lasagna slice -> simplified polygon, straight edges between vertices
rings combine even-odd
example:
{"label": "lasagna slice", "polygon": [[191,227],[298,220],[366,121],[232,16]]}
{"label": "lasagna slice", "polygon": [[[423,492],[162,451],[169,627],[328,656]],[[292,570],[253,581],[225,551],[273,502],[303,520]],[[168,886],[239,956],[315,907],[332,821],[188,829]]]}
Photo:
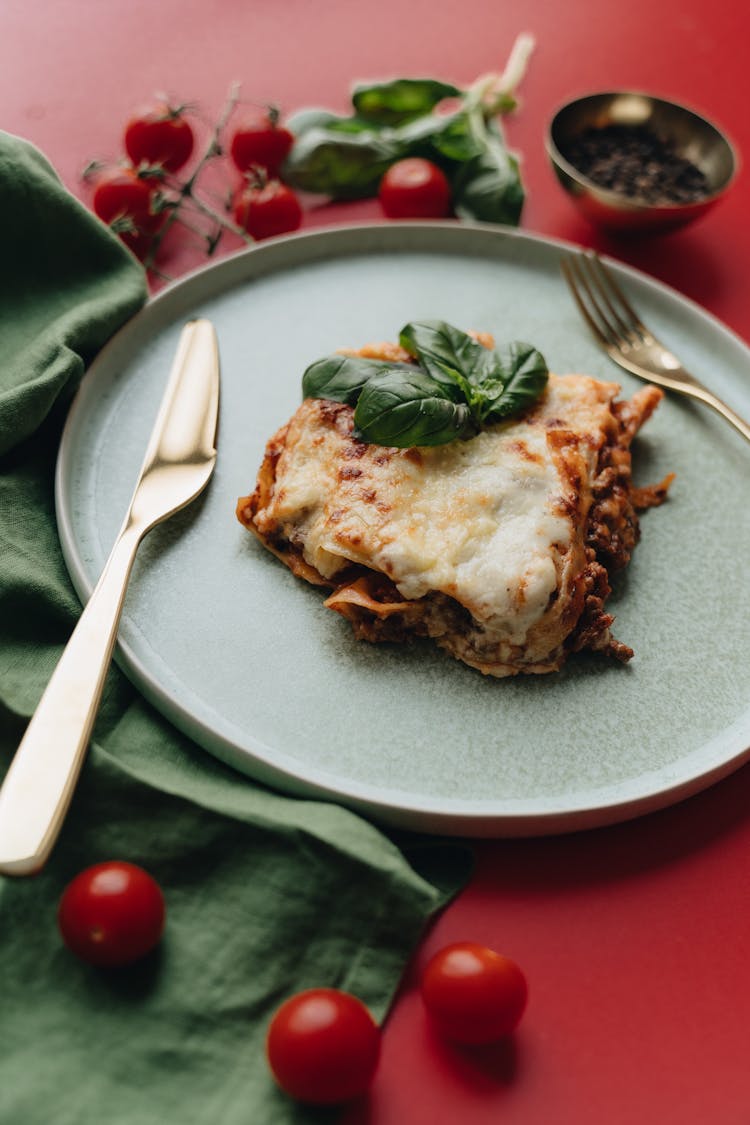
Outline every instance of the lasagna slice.
{"label": "lasagna slice", "polygon": [[[611,636],[612,616],[605,611],[610,572],[627,565],[639,534],[637,510],[662,502],[672,477],[649,489],[632,486],[630,442],[663,396],[658,388],[646,385],[628,401],[616,401],[620,387],[584,375],[551,375],[541,398],[522,415],[488,427],[470,439],[438,446],[400,449],[365,443],[355,436],[352,406],[325,399],[307,399],[268,443],[253,493],[238,500],[237,516],[296,576],[331,590],[324,604],[349,620],[358,639],[395,642],[427,636],[457,659],[490,676],[558,671],[569,653],[588,648],[626,662],[633,652]],[[394,355],[371,346],[358,353],[367,356]]]}

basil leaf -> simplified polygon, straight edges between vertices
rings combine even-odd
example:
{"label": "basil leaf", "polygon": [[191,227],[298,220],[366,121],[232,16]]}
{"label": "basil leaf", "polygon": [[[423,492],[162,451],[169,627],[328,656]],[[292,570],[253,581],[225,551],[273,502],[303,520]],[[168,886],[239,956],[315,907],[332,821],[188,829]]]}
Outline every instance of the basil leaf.
{"label": "basil leaf", "polygon": [[486,348],[466,333],[440,320],[409,323],[400,332],[399,343],[413,356],[437,383],[458,385],[467,399],[471,401],[471,385],[484,382],[487,378],[502,377],[502,367],[496,353]]}
{"label": "basil leaf", "polygon": [[304,398],[324,398],[352,405],[356,403],[363,387],[372,378],[383,373],[403,370],[410,372],[413,368],[407,364],[401,364],[355,356],[349,356],[336,354],[317,360],[305,370],[302,381],[302,392]]}
{"label": "basil leaf", "polygon": [[479,419],[482,424],[491,424],[518,413],[535,402],[541,395],[548,381],[548,367],[543,355],[530,344],[516,341],[510,344],[502,351],[496,352],[503,370],[502,379],[489,380],[480,388]]}
{"label": "basil leaf", "polygon": [[331,111],[321,107],[308,107],[291,114],[285,121],[286,127],[293,133],[296,138],[306,131],[314,127],[325,127],[330,128],[345,119]]}
{"label": "basil leaf", "polygon": [[[430,140],[432,152],[424,154],[441,164],[441,158],[456,164],[461,164],[481,155],[483,148],[482,142],[476,138],[471,128],[468,115],[461,111],[455,114],[433,118],[437,125],[433,130]],[[450,175],[454,168],[443,166]]]}
{"label": "basil leaf", "polygon": [[403,155],[398,144],[384,133],[369,129],[347,132],[341,130],[342,118],[332,126],[312,125],[298,136],[283,167],[284,180],[292,187],[338,199],[354,199],[376,196],[380,180],[388,167]]}
{"label": "basil leaf", "polygon": [[429,78],[398,78],[387,82],[372,84],[359,84],[353,90],[352,101],[356,112],[361,118],[383,125],[398,125],[430,113],[439,102],[448,97],[460,97],[463,91],[453,85]]}
{"label": "basil leaf", "polygon": [[371,378],[362,390],[354,415],[357,437],[381,445],[408,448],[414,446],[436,446],[456,439],[472,436],[477,430],[467,403],[456,402],[446,395],[443,388],[419,369],[408,369],[404,372],[387,372]]}
{"label": "basil leaf", "polygon": [[472,117],[473,133],[477,143],[481,143],[481,152],[477,156],[461,165],[452,181],[453,204],[456,215],[461,218],[503,224],[518,225],[524,202],[524,191],[520,176],[518,162],[505,146],[502,134],[496,122],[485,122],[481,115]]}
{"label": "basil leaf", "polygon": [[297,138],[314,127],[319,127],[332,132],[356,133],[374,130],[374,123],[357,116],[342,116],[324,108],[316,107],[309,107],[300,110],[288,117],[285,122],[286,126]]}

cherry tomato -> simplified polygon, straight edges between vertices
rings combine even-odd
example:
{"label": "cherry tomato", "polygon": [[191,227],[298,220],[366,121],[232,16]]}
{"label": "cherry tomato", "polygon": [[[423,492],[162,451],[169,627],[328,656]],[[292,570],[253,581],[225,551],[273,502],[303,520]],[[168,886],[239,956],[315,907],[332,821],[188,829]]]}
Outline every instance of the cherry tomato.
{"label": "cherry tomato", "polygon": [[116,167],[105,170],[99,177],[93,194],[92,205],[95,213],[106,223],[129,245],[135,249],[139,248],[159,230],[165,219],[165,212],[158,212],[155,207],[156,192],[161,188],[158,180],[140,175],[133,167]]}
{"label": "cherry tomato", "polygon": [[296,230],[302,223],[302,210],[298,198],[290,188],[275,179],[271,179],[266,182],[250,183],[241,188],[235,197],[233,205],[233,215],[236,223],[255,239],[262,239]]}
{"label": "cherry tomato", "polygon": [[509,958],[479,944],[467,942],[449,945],[436,953],[425,968],[421,983],[422,997],[428,1013],[439,1031],[447,1038],[463,1044],[491,1043],[511,1033],[517,1025],[526,1007],[528,992],[525,976],[517,964]]}
{"label": "cherry tomato", "polygon": [[81,959],[98,966],[118,966],[128,964],[140,958],[154,948],[161,938],[165,919],[165,907],[162,892],[153,877],[140,867],[126,862],[113,861],[98,864],[82,871],[68,884],[61,897],[58,913],[58,924],[65,943]]}
{"label": "cherry tomato", "polygon": [[278,111],[274,106],[247,114],[240,122],[234,132],[230,144],[230,155],[238,171],[245,172],[256,166],[264,167],[270,175],[275,175],[292,147],[294,140],[293,134],[279,122]]}
{"label": "cherry tomato", "polygon": [[267,1038],[267,1057],[273,1074],[281,1088],[298,1100],[312,1104],[333,1105],[349,1100],[365,1092],[372,1079],[378,1063],[380,1048],[380,1031],[365,1005],[351,994],[330,988],[316,988],[299,993],[287,1000],[276,1012],[271,1022]]}
{"label": "cherry tomato", "polygon": [[193,129],[184,116],[184,106],[172,107],[164,101],[157,101],[140,109],[126,124],[124,135],[124,145],[129,158],[136,166],[144,162],[150,165],[162,165],[167,171],[175,172],[185,165],[193,151],[194,143]]}
{"label": "cherry tomato", "polygon": [[440,168],[423,158],[411,157],[396,162],[384,173],[379,186],[379,200],[386,215],[391,218],[443,218],[451,213],[451,191],[447,178]]}

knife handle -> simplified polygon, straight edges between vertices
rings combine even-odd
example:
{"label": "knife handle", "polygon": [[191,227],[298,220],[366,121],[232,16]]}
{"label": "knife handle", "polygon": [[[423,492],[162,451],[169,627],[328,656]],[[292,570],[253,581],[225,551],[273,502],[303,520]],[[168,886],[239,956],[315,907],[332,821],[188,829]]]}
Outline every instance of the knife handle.
{"label": "knife handle", "polygon": [[126,588],[142,532],[126,524],[116,542],[98,582],[66,646],[16,752],[0,791],[0,873],[8,875],[29,875],[38,872],[45,863],[62,826],[85,755],[114,648]]}

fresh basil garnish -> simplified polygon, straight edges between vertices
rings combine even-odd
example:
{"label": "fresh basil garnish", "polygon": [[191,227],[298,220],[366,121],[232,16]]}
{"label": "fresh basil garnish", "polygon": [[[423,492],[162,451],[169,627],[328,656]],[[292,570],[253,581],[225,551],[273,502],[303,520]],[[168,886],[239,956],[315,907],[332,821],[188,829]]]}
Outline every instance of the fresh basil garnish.
{"label": "fresh basil garnish", "polygon": [[480,419],[483,424],[492,424],[520,412],[540,397],[548,381],[548,370],[546,362],[541,353],[530,344],[519,342],[513,342],[495,353],[500,361],[503,373],[500,381],[489,380],[481,388],[484,400],[480,410]]}
{"label": "fresh basil garnish", "polygon": [[380,445],[400,447],[434,446],[476,435],[482,426],[491,425],[518,413],[534,403],[542,393],[549,377],[543,355],[531,345],[515,341],[502,349],[488,349],[466,333],[442,321],[409,322],[400,332],[400,344],[416,359],[414,364],[375,360],[357,356],[333,355],[310,364],[303,376],[304,397],[327,398],[354,406],[355,433],[361,439]]}
{"label": "fresh basil garnish", "polygon": [[472,436],[478,431],[467,403],[455,402],[441,386],[418,368],[412,368],[405,374],[391,370],[375,376],[366,383],[355,408],[354,419],[357,436],[375,444],[405,448],[416,446],[433,446]]}
{"label": "fresh basil garnish", "polygon": [[308,367],[304,373],[302,383],[303,396],[307,398],[325,398],[351,405],[355,405],[364,386],[371,378],[384,372],[401,369],[408,374],[414,369],[408,364],[395,364],[384,361],[354,356],[335,354],[316,361]]}
{"label": "fresh basil garnish", "polygon": [[493,350],[488,349],[466,333],[442,321],[424,321],[407,324],[401,331],[399,342],[437,382],[449,381],[460,388],[465,398],[471,400],[471,384],[481,384],[498,373],[498,358]]}

